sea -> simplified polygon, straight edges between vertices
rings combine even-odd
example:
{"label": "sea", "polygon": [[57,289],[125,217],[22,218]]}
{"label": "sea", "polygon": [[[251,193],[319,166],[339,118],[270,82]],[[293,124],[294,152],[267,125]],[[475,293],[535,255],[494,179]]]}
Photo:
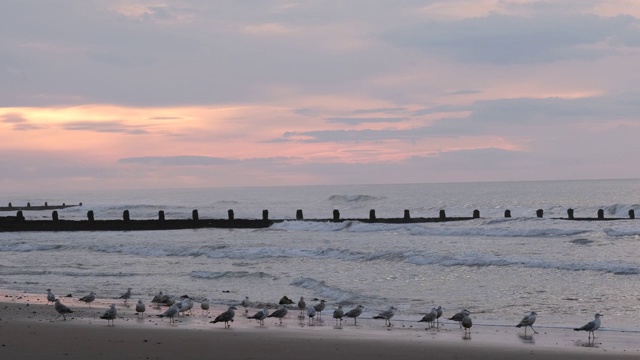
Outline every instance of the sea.
{"label": "sea", "polygon": [[[363,317],[370,317],[392,305],[399,309],[394,320],[417,321],[433,307],[442,306],[446,317],[466,308],[477,325],[514,325],[531,310],[538,313],[537,327],[573,328],[592,320],[596,311],[604,315],[602,329],[616,331],[640,331],[640,219],[629,219],[629,209],[640,215],[640,180],[589,180],[581,181],[549,181],[381,185],[255,187],[251,188],[200,188],[58,192],[47,188],[38,193],[21,194],[0,190],[0,200],[18,206],[26,204],[83,204],[58,211],[61,220],[84,220],[91,209],[96,219],[121,219],[127,209],[132,219],[157,219],[161,209],[168,219],[189,219],[195,209],[201,218],[227,218],[230,208],[237,218],[259,219],[267,209],[270,218],[288,220],[264,229],[207,229],[148,231],[59,232],[0,232],[0,289],[45,295],[49,287],[58,296],[69,294],[79,297],[93,290],[99,298],[114,298],[132,287],[134,297],[149,301],[157,292],[203,298],[220,305],[238,304],[247,295],[253,305],[276,304],[284,295],[296,302],[302,296],[310,303],[323,298],[331,310],[341,304],[346,309],[361,304],[366,308]],[[441,209],[450,217],[471,217],[474,210],[480,211],[480,218],[462,221],[394,224],[368,223],[352,220],[341,222],[296,220],[296,210],[302,210],[305,219],[331,219],[336,209],[342,218],[368,218],[372,208],[378,218],[401,218],[408,209],[411,217],[438,217]],[[622,218],[609,221],[567,221],[567,209],[573,209],[575,216],[596,218],[598,210],[603,210],[605,218]],[[26,219],[51,219],[51,211],[23,211]],[[541,219],[535,215],[539,208],[545,213]],[[510,210],[511,218],[505,218],[505,210]]]}

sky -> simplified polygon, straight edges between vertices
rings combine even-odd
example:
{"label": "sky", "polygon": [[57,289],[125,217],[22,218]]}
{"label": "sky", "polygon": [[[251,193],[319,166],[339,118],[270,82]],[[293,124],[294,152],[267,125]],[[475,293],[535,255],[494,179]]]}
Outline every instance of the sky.
{"label": "sky", "polygon": [[0,2],[0,186],[5,191],[303,185],[377,184],[455,182],[640,178],[640,1],[632,0],[322,0],[217,0],[10,0]]}

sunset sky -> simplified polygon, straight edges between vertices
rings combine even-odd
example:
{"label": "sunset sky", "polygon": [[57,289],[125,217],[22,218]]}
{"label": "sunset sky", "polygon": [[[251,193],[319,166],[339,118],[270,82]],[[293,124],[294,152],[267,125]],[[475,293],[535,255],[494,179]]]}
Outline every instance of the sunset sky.
{"label": "sunset sky", "polygon": [[358,184],[624,178],[640,178],[640,1],[628,0],[395,0],[264,0],[203,1],[199,0],[12,0],[0,2],[0,185],[4,191],[28,191],[36,189],[93,189],[335,184]]}

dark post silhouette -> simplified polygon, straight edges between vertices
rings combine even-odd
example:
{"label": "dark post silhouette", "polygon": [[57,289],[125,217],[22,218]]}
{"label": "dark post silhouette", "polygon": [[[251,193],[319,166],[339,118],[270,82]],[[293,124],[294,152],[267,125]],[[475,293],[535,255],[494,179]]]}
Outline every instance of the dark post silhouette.
{"label": "dark post silhouette", "polygon": [[165,219],[165,214],[163,210],[160,210],[158,213],[158,217],[160,221],[164,221]]}
{"label": "dark post silhouette", "polygon": [[542,218],[544,213],[543,209],[539,209],[536,211],[536,215],[538,218]]}
{"label": "dark post silhouette", "polygon": [[305,219],[303,217],[303,211],[300,209],[299,208],[296,212],[296,220],[301,220]]}
{"label": "dark post silhouette", "polygon": [[446,214],[444,209],[443,209],[439,211],[439,218],[442,219],[446,219]]}
{"label": "dark post silhouette", "polygon": [[406,220],[410,219],[410,211],[407,209],[405,209],[404,212],[404,219]]}
{"label": "dark post silhouette", "polygon": [[630,219],[635,219],[635,211],[632,209],[630,209],[628,213]]}
{"label": "dark post silhouette", "polygon": [[90,222],[94,221],[94,214],[93,210],[89,210],[87,213],[87,217]]}
{"label": "dark post silhouette", "polygon": [[58,212],[54,210],[52,213],[52,220],[54,221],[58,221],[59,219]]}
{"label": "dark post silhouette", "polygon": [[505,209],[504,216],[506,218],[511,218],[511,212],[508,208],[506,211]]}
{"label": "dark post silhouette", "polygon": [[234,220],[234,211],[231,209],[229,209],[228,212],[228,219],[230,220]]}
{"label": "dark post silhouette", "polygon": [[48,207],[48,202],[45,202],[44,206],[47,207]]}
{"label": "dark post silhouette", "polygon": [[266,209],[262,211],[262,219],[266,221],[267,220],[269,219],[269,211]]}
{"label": "dark post silhouette", "polygon": [[473,211],[473,218],[475,219],[480,217],[480,211],[476,209],[476,210]]}
{"label": "dark post silhouette", "polygon": [[124,210],[123,213],[123,220],[126,221],[130,221],[130,217],[129,210]]}
{"label": "dark post silhouette", "polygon": [[[81,203],[80,201],[79,206],[82,206],[82,202]],[[64,203],[63,206],[65,205]]]}
{"label": "dark post silhouette", "polygon": [[372,220],[376,220],[376,216],[375,209],[371,209],[369,213],[369,219]]}
{"label": "dark post silhouette", "polygon": [[25,219],[22,211],[20,210],[18,210],[16,215],[16,219],[18,222],[22,222],[26,220]]}
{"label": "dark post silhouette", "polygon": [[603,209],[599,209],[597,213],[598,219],[604,219],[604,213]]}
{"label": "dark post silhouette", "polygon": [[65,207],[66,205],[67,204],[63,203],[62,206]]}
{"label": "dark post silhouette", "polygon": [[568,219],[573,220],[574,218],[574,210],[570,208],[568,209],[567,210]]}
{"label": "dark post silhouette", "polygon": [[198,221],[199,220],[198,211],[199,210],[195,209],[192,212],[192,218],[194,221]]}
{"label": "dark post silhouette", "polygon": [[28,208],[32,207],[31,206],[30,202],[28,202],[27,205]]}
{"label": "dark post silhouette", "polygon": [[333,211],[333,219],[334,221],[338,221],[340,218],[340,214],[339,210],[335,209]]}
{"label": "dark post silhouette", "polygon": [[13,203],[9,202],[8,207],[11,208],[12,208],[12,204]]}

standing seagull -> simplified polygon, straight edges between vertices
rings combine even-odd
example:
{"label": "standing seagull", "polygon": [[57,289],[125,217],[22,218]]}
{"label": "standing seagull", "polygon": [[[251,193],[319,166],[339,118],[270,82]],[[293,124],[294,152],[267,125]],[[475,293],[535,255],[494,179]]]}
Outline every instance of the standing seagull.
{"label": "standing seagull", "polygon": [[298,303],[298,307],[300,310],[300,317],[304,318],[304,310],[306,310],[306,304],[304,300],[304,297],[301,296],[299,301]]}
{"label": "standing seagull", "polygon": [[201,306],[203,317],[205,313],[205,310],[208,314],[209,312],[210,304],[208,299],[206,298],[205,298],[201,301],[200,308]]}
{"label": "standing seagull", "polygon": [[54,294],[52,293],[51,289],[47,289],[47,304],[48,306],[49,302],[54,303],[56,299]]}
{"label": "standing seagull", "polygon": [[276,310],[267,317],[274,317],[279,319],[280,323],[281,326],[282,324],[282,318],[284,318],[287,314],[288,311],[286,307],[285,306],[281,306],[280,308]]}
{"label": "standing seagull", "polygon": [[321,302],[313,306],[318,314],[318,320],[322,319],[321,318],[321,312],[324,310],[326,301],[324,299],[319,301]]}
{"label": "standing seagull", "polygon": [[266,308],[264,308],[252,316],[248,316],[248,319],[254,319],[259,321],[260,326],[264,326],[264,319],[268,316],[268,312]]}
{"label": "standing seagull", "polygon": [[534,333],[537,334],[539,333],[531,326],[535,323],[537,314],[535,311],[531,311],[530,314],[526,315],[520,322],[520,323],[515,326],[519,328],[523,326],[525,327],[525,337],[526,335],[526,331],[527,327],[531,327]]}
{"label": "standing seagull", "polygon": [[373,317],[373,319],[385,319],[385,326],[390,327],[392,326],[391,322],[391,318],[395,315],[395,311],[398,309],[392,306],[387,309],[387,310],[380,313],[378,315]]}
{"label": "standing seagull", "polygon": [[160,292],[156,295],[154,297],[151,301],[151,303],[155,303],[159,308],[161,302],[163,302],[163,298],[164,296],[162,291],[158,291]]}
{"label": "standing seagull", "polygon": [[141,314],[144,319],[144,312],[146,311],[146,307],[142,299],[139,299],[136,305],[135,309],[137,313],[137,314],[139,318]]}
{"label": "standing seagull", "polygon": [[432,308],[432,309],[430,312],[423,316],[423,318],[418,322],[427,322],[432,328],[434,322],[437,318],[437,310],[436,308]]}
{"label": "standing seagull", "polygon": [[89,294],[79,299],[79,301],[82,301],[86,303],[91,307],[90,303],[94,301],[96,297],[94,296],[96,295],[92,290]]}
{"label": "standing seagull", "polygon": [[102,319],[106,319],[108,322],[108,327],[110,322],[112,326],[116,324],[114,322],[117,315],[116,305],[115,304],[111,304],[110,306],[100,318]]}
{"label": "standing seagull", "polygon": [[579,328],[575,328],[574,331],[587,331],[589,334],[589,339],[590,339],[592,335],[594,340],[595,336],[594,331],[598,329],[601,325],[601,321],[599,317],[604,316],[598,313],[595,314],[595,318],[594,320]]}
{"label": "standing seagull", "polygon": [[128,299],[130,299],[132,294],[131,293],[132,288],[128,288],[126,292],[119,297],[119,299],[124,299],[124,303],[127,304]]}
{"label": "standing seagull", "polygon": [[167,316],[170,320],[170,324],[175,323],[175,319],[174,318],[175,316],[178,312],[179,308],[177,303],[175,303],[169,307],[163,314],[157,315],[155,316],[162,318]]}
{"label": "standing seagull", "polygon": [[54,306],[55,310],[59,313],[58,318],[61,314],[66,322],[66,318],[65,314],[69,314],[74,312],[69,308],[60,302],[60,299],[55,299],[54,304]]}
{"label": "standing seagull", "polygon": [[462,319],[464,318],[464,314],[469,312],[465,309],[458,313],[457,313],[447,320],[451,320],[459,322],[461,330],[462,328]]}
{"label": "standing seagull", "polygon": [[461,320],[461,324],[464,328],[465,330],[465,334],[467,334],[467,330],[470,336],[470,329],[472,326],[472,321],[470,317],[469,316],[470,313],[469,312],[465,310],[463,313],[463,319]]}
{"label": "standing seagull", "polygon": [[309,325],[312,325],[313,323],[313,319],[316,315],[317,313],[314,306],[311,306],[307,308],[307,314],[309,321]]}
{"label": "standing seagull", "polygon": [[439,318],[443,315],[443,311],[441,306],[439,306],[435,309],[437,310],[436,322],[436,326],[438,329],[439,325]]}
{"label": "standing seagull", "polygon": [[225,324],[225,328],[229,328],[230,327],[229,322],[233,322],[234,321],[235,311],[233,311],[238,309],[234,306],[229,306],[228,310],[219,315],[212,321],[210,323],[224,322]]}
{"label": "standing seagull", "polygon": [[339,322],[339,326],[341,326],[342,320],[342,319],[344,316],[344,312],[342,308],[342,305],[339,305],[337,309],[335,309],[333,315],[334,319],[336,319],[336,325],[338,325],[338,320]]}
{"label": "standing seagull", "polygon": [[244,300],[241,303],[241,304],[245,309],[245,314],[249,313],[248,312],[248,308],[250,304],[249,298],[247,295]]}
{"label": "standing seagull", "polygon": [[357,325],[357,317],[361,315],[364,308],[364,306],[360,305],[358,305],[358,306],[348,311],[345,315],[347,317],[354,318],[354,326]]}

